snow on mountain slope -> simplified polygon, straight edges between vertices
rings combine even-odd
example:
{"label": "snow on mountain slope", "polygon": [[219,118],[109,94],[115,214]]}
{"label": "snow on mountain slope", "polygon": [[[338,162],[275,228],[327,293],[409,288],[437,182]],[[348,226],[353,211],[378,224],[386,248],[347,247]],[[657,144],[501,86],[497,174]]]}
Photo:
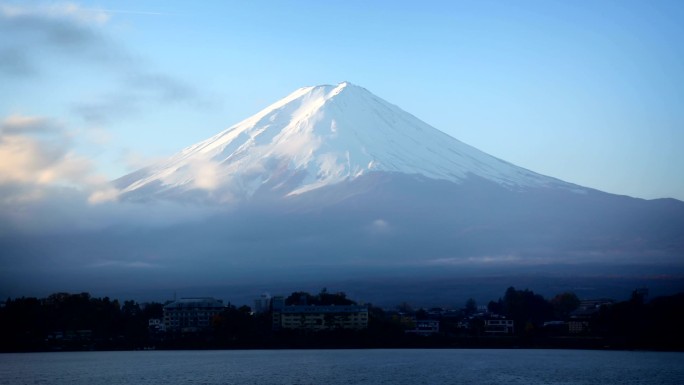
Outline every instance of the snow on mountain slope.
{"label": "snow on mountain slope", "polygon": [[124,197],[173,196],[200,192],[212,200],[227,201],[250,197],[258,191],[266,191],[281,196],[299,194],[376,171],[423,175],[429,178],[460,182],[473,174],[512,189],[531,187],[559,187],[569,189],[582,189],[577,186],[535,173],[500,160],[461,142],[432,127],[394,105],[382,100],[363,88],[344,82],[334,86],[328,85],[301,88],[249,118],[206,140],[186,148],[171,158],[118,179],[116,183]]}

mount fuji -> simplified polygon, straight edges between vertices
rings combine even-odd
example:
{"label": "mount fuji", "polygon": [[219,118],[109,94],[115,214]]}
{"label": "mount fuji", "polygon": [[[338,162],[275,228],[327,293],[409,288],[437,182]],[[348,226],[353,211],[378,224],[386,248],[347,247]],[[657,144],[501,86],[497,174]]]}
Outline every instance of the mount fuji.
{"label": "mount fuji", "polygon": [[363,88],[345,82],[334,86],[329,85],[301,88],[249,118],[206,140],[186,148],[169,159],[120,178],[116,183],[125,199],[148,199],[156,197],[224,202],[248,199],[256,195],[293,196],[348,181],[373,173],[392,173],[421,176],[431,179],[460,183],[471,177],[479,177],[512,190],[532,188],[556,188],[585,193],[586,189],[529,171],[488,155],[445,134],[397,107],[377,97]]}
{"label": "mount fuji", "polygon": [[[529,287],[547,296],[570,290],[585,298],[628,295],[635,287],[648,286],[654,295],[684,291],[684,202],[673,199],[644,200],[606,193],[545,176],[500,160],[453,138],[360,87],[348,83],[301,88],[245,120],[170,157],[115,180],[120,201],[92,207],[80,221],[86,224],[80,230],[66,225],[47,235],[20,234],[0,236],[0,292],[42,285],[57,290],[88,288],[113,295],[116,288],[163,295],[179,290],[185,295],[215,295],[246,303],[265,291],[280,293],[334,287],[347,291],[352,297],[390,305],[405,301],[434,305],[461,304],[469,297],[489,300],[501,294],[509,286]],[[60,218],[57,214],[77,212],[61,206],[54,212],[39,211],[42,216]],[[110,222],[104,226],[93,218],[103,218]]]}
{"label": "mount fuji", "polygon": [[[122,200],[149,202],[159,200],[192,202],[213,207],[233,207],[230,215],[216,215],[213,230],[201,232],[217,236],[216,243],[234,251],[237,244],[250,249],[230,258],[240,258],[320,264],[427,264],[432,265],[482,263],[529,265],[579,264],[682,264],[684,255],[684,202],[671,199],[645,200],[610,194],[541,175],[496,158],[447,135],[361,87],[346,83],[301,88],[247,119],[167,159],[115,180]],[[263,244],[281,243],[276,254]],[[260,240],[252,244],[239,236]]]}

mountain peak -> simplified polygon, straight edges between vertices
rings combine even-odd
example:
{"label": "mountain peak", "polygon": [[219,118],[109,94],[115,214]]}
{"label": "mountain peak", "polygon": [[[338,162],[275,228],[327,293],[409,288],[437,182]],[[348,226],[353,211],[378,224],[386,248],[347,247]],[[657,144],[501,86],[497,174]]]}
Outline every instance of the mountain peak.
{"label": "mountain peak", "polygon": [[326,85],[301,88],[252,116],[206,140],[186,148],[169,159],[128,175],[116,181],[125,197],[173,196],[198,195],[211,200],[226,201],[249,198],[258,192],[280,196],[295,195],[355,178],[370,172],[385,172],[422,175],[429,178],[446,180],[458,183],[472,176],[477,176],[511,188],[555,186],[573,186],[563,182],[531,172],[488,155],[445,134],[363,88],[345,81],[336,85]]}
{"label": "mountain peak", "polygon": [[357,90],[362,90],[368,92],[366,89],[360,86],[354,84],[348,81],[344,81],[339,83],[336,87],[341,89],[352,90],[356,89]]}

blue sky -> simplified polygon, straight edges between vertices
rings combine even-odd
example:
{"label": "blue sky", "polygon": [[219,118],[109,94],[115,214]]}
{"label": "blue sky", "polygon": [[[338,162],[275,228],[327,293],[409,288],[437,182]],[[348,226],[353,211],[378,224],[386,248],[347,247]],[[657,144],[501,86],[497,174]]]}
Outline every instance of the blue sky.
{"label": "blue sky", "polygon": [[26,2],[0,1],[0,182],[15,188],[3,189],[4,201],[17,198],[6,194],[41,195],[41,186],[66,185],[89,189],[214,134],[251,115],[299,87],[348,81],[360,85],[439,129],[494,156],[546,175],[609,192],[644,198],[674,197],[684,201],[684,35],[684,3],[677,1],[447,1],[443,2],[291,1],[146,1]]}

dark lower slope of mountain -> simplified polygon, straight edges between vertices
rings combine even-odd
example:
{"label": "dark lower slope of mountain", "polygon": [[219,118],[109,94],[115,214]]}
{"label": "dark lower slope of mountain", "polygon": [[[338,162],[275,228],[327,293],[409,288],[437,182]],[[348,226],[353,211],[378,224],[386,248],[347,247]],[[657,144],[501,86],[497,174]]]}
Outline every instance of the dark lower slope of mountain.
{"label": "dark lower slope of mountain", "polygon": [[[594,286],[605,277],[629,276],[635,279],[666,277],[669,283],[684,289],[684,202],[671,199],[645,200],[608,194],[593,190],[576,192],[566,189],[527,189],[515,191],[478,177],[471,177],[459,184],[406,174],[376,172],[345,182],[282,199],[256,195],[247,204],[203,218],[166,226],[149,226],[127,223],[105,229],[52,235],[0,237],[4,287],[16,290],[32,285],[43,285],[47,291],[74,290],[108,293],[125,289],[132,293],[154,290],[169,293],[191,287],[200,288],[192,294],[212,294],[212,288],[239,287],[240,292],[274,291],[279,287],[295,288],[307,282],[317,285],[366,287],[369,292],[388,289],[387,296],[401,291],[426,293],[430,282],[442,282],[444,287],[452,287],[454,281],[477,282],[476,277],[489,276],[497,285],[493,294],[529,275],[537,279],[562,276],[569,282],[581,282],[592,276]],[[231,296],[229,289],[221,294]]]}
{"label": "dark lower slope of mountain", "polygon": [[388,257],[387,263],[402,261],[407,262],[460,263],[482,259],[532,263],[585,262],[602,262],[631,263],[635,262],[666,263],[684,262],[684,203],[673,199],[645,200],[609,194],[594,190],[575,192],[563,189],[533,188],[514,191],[477,177],[472,177],[460,184],[403,174],[373,173],[350,182],[292,197],[286,207],[292,214],[281,219],[315,223],[317,231],[325,229],[336,237],[346,232],[348,239],[337,241],[341,245],[357,245],[356,253],[372,261],[379,257],[370,250],[375,250]]}

